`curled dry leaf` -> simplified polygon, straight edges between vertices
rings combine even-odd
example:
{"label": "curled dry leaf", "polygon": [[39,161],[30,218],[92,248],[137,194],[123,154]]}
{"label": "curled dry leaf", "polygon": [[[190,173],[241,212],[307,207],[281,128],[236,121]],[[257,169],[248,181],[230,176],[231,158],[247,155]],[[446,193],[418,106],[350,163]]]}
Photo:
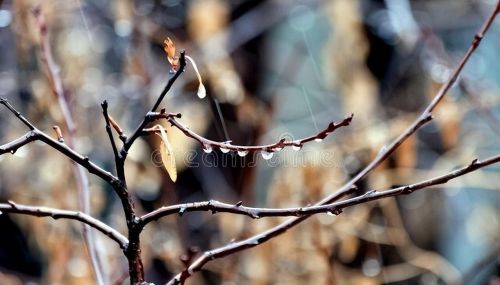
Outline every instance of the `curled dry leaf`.
{"label": "curled dry leaf", "polygon": [[168,139],[167,134],[167,133],[164,127],[160,125],[156,125],[156,129],[157,127],[161,133],[157,136],[160,136],[161,140],[160,149],[161,154],[162,162],[166,170],[173,182],[175,182],[177,178],[177,171],[174,154],[173,152],[173,148]]}
{"label": "curled dry leaf", "polygon": [[164,50],[167,55],[168,60],[172,66],[173,69],[176,70],[178,65],[178,58],[176,55],[176,50],[175,45],[172,40],[168,37],[165,39],[163,43],[164,45]]}

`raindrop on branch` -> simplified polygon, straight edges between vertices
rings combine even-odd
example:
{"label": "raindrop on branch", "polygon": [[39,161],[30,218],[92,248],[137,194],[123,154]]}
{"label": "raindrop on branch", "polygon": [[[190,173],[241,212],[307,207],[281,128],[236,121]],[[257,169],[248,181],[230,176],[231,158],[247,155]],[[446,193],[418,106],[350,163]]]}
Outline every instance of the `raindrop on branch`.
{"label": "raindrop on branch", "polygon": [[238,150],[237,152],[238,156],[243,157],[244,157],[250,152],[247,150]]}
{"label": "raindrop on branch", "polygon": [[261,156],[262,154],[263,159],[268,160],[272,158],[274,154],[275,153],[271,152],[262,151]]}
{"label": "raindrop on branch", "polygon": [[203,151],[208,154],[209,152],[210,154],[213,150],[211,145],[207,144],[206,143],[203,147]]}
{"label": "raindrop on branch", "polygon": [[207,94],[206,91],[206,89],[204,85],[200,83],[199,88],[198,86],[197,96],[201,99],[205,98]]}

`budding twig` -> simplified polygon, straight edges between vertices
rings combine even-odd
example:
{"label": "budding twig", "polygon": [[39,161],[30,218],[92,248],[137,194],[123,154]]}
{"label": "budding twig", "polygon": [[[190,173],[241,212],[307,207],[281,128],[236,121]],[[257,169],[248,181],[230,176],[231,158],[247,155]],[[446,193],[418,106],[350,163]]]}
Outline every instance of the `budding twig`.
{"label": "budding twig", "polygon": [[[439,91],[434,98],[415,121],[399,136],[390,144],[381,151],[378,156],[353,178],[337,191],[318,202],[315,206],[331,204],[339,199],[370,172],[378,166],[384,161],[408,138],[424,125],[432,119],[431,113],[453,85],[465,65],[480,43],[482,39],[489,29],[496,16],[500,11],[500,1],[498,1],[496,6],[479,31],[475,36],[469,48],[448,80]],[[200,270],[207,263],[215,259],[239,252],[255,246],[284,233],[291,228],[307,219],[309,216],[293,218],[262,233],[241,241],[235,242],[206,252],[191,264],[190,270],[179,273],[166,284],[169,285],[176,284],[192,275],[192,272]]]}
{"label": "budding twig", "polygon": [[[298,150],[303,147],[304,144],[315,140],[320,141],[322,140],[339,128],[350,124],[353,118],[352,114],[338,122],[331,122],[327,127],[316,134],[301,139],[290,141],[283,139],[273,144],[248,146],[234,145],[228,142],[218,142],[210,140],[194,132],[175,119],[180,117],[180,114],[166,113],[150,113],[151,121],[163,118],[165,119],[175,127],[181,131],[187,136],[192,138],[199,142],[205,150],[210,149],[217,148],[221,149],[225,152],[229,151],[242,152],[248,153],[249,152],[264,151],[268,153],[276,152],[286,147],[292,147]],[[143,129],[143,133],[158,132],[159,130],[155,128],[148,128]]]}

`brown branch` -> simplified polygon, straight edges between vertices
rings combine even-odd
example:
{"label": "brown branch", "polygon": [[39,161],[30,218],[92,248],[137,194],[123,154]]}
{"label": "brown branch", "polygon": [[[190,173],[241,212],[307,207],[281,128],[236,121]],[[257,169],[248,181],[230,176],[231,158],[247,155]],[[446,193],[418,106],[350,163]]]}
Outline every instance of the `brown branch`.
{"label": "brown branch", "polygon": [[141,134],[143,129],[151,122],[151,118],[149,117],[149,113],[155,112],[161,103],[163,99],[182,72],[183,74],[186,64],[185,51],[181,51],[179,61],[179,67],[177,71],[174,76],[170,78],[165,87],[162,91],[159,97],[150,111],[145,117],[130,137],[125,141],[123,146],[120,152],[120,156],[125,159],[128,151],[134,142]]}
{"label": "brown branch", "polygon": [[3,145],[0,145],[0,155],[2,155],[6,153],[9,153],[14,154],[17,150],[25,145],[38,139],[35,131],[33,130],[27,133],[21,137]]}
{"label": "brown branch", "polygon": [[127,247],[128,241],[126,237],[111,227],[101,221],[81,212],[64,210],[46,207],[31,206],[19,204],[10,201],[7,203],[0,203],[0,212],[8,213],[29,215],[39,217],[50,217],[54,219],[67,219],[76,220],[98,230],[116,242],[122,249]]}
{"label": "brown branch", "polygon": [[[384,161],[408,138],[424,125],[432,119],[431,113],[453,85],[470,57],[479,45],[484,36],[489,29],[493,21],[500,10],[500,0],[479,31],[475,36],[469,48],[453,72],[451,76],[438,92],[434,98],[415,121],[399,136],[389,145],[382,149],[374,160],[370,163],[353,178],[336,192],[326,197],[314,205],[317,206],[330,204],[339,199],[353,186]],[[284,233],[289,229],[307,219],[309,216],[292,218],[285,222],[251,238],[214,249],[206,252],[200,257],[194,261],[189,270],[185,270],[178,274],[166,284],[178,284],[186,278],[192,275],[195,270],[199,270],[207,263],[212,260],[250,248],[255,246]],[[410,191],[410,189],[404,191]]]}
{"label": "brown branch", "polygon": [[[278,217],[301,216],[307,215],[312,213],[331,212],[326,208],[308,206],[304,207],[284,208],[261,208],[244,206],[242,201],[232,204],[222,202],[214,200],[209,201],[195,202],[162,207],[144,215],[140,218],[140,222],[143,227],[147,225],[148,223],[173,214],[177,214],[181,216],[188,212],[193,212],[208,211],[213,214],[220,213],[229,213],[247,216],[254,219],[258,219],[264,217]],[[349,193],[357,190],[357,187],[353,187]],[[313,212],[317,210],[319,212]]]}
{"label": "brown branch", "polygon": [[[181,124],[176,118],[180,118],[181,114],[163,113],[151,113],[151,121],[163,118],[165,119],[175,127],[184,133],[185,135],[194,139],[200,143],[205,150],[207,147],[213,148],[226,149],[230,151],[243,151],[248,152],[265,151],[269,153],[279,151],[285,147],[293,147],[302,148],[305,143],[315,140],[322,140],[337,129],[343,126],[347,126],[351,123],[353,116],[352,114],[349,116],[338,122],[331,122],[326,128],[314,135],[293,141],[287,141],[283,139],[273,144],[249,146],[233,145],[227,142],[218,142],[210,140],[194,132],[187,127]],[[155,128],[151,128],[147,129],[143,129],[143,133],[159,132],[159,130]]]}
{"label": "brown branch", "polygon": [[34,130],[35,128],[36,127],[32,124],[23,116],[4,98],[0,98],[0,104],[4,105],[7,109],[13,113],[17,118],[31,130]]}
{"label": "brown branch", "polygon": [[[270,217],[297,216],[303,218],[319,213],[332,213],[336,215],[340,214],[345,208],[389,197],[408,194],[440,184],[444,184],[453,179],[489,165],[500,162],[500,155],[496,155],[480,161],[476,159],[466,166],[444,175],[439,176],[420,182],[387,190],[379,191],[373,190],[368,192],[363,195],[335,203],[323,205],[304,207],[279,209],[253,208],[236,205],[231,205],[215,201],[207,202],[184,204],[180,208],[168,207],[164,207],[143,217],[144,224],[167,214],[177,213],[193,211],[205,211],[226,212],[245,215],[255,218],[264,217]],[[181,284],[182,279],[201,269],[207,263],[212,260],[219,258],[250,248],[257,246],[282,233],[272,229],[238,242],[231,243],[227,245],[213,250],[207,251],[193,263],[184,271],[171,280],[166,284]]]}
{"label": "brown branch", "polygon": [[[108,113],[108,104],[106,100],[101,104],[103,115],[105,119],[105,126],[112,148],[115,160],[116,165],[118,168],[119,160],[119,155],[118,151],[113,135],[111,128],[111,119]],[[116,129],[114,126],[117,125],[113,120],[113,127]]]}
{"label": "brown branch", "polygon": [[67,145],[55,140],[45,133],[36,128],[4,99],[0,97],[0,103],[4,105],[32,130],[23,136],[13,141],[0,146],[0,154],[11,153],[15,152],[19,148],[33,141],[42,141],[75,162],[79,164],[89,171],[87,172],[94,174],[110,184],[112,186],[116,185],[119,181],[118,178],[113,175],[109,172],[103,169],[94,163],[86,156],[84,156],[75,151]]}
{"label": "brown branch", "polygon": [[[330,213],[338,215],[344,208],[384,198],[405,194],[409,194],[415,191],[441,184],[444,184],[453,179],[471,172],[483,167],[496,163],[500,161],[500,154],[481,161],[475,160],[468,165],[452,172],[416,183],[387,190],[380,191],[372,190],[360,196],[339,202],[329,204],[312,206],[285,208],[260,208],[243,206],[241,201],[235,204],[229,204],[213,200],[207,201],[182,204],[162,207],[147,214],[141,217],[141,223],[145,225],[152,221],[168,215],[177,214],[182,215],[187,212],[210,211],[214,214],[217,213],[229,213],[243,215],[256,219],[264,217],[282,217],[293,216],[300,217],[320,213]],[[356,188],[351,189],[351,191],[355,190]]]}

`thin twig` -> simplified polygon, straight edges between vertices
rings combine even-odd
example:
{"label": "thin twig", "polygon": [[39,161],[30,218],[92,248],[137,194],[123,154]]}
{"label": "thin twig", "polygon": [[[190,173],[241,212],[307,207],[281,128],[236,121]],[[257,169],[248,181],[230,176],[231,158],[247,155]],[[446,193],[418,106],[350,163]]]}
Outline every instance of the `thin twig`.
{"label": "thin twig", "polygon": [[[426,189],[432,186],[447,183],[448,181],[489,165],[500,162],[500,155],[496,155],[480,161],[476,159],[466,166],[446,174],[420,182],[387,190],[380,191],[372,190],[362,195],[353,198],[330,204],[314,206],[282,209],[256,208],[245,207],[238,205],[231,205],[215,201],[185,204],[178,208],[173,207],[165,207],[146,215],[142,219],[145,224],[153,220],[172,213],[182,213],[192,211],[204,211],[227,212],[235,214],[247,215],[253,218],[268,217],[298,216],[304,218],[316,213],[332,213],[336,215],[341,214],[343,209],[356,205],[362,204],[372,201],[395,196],[409,194],[419,190]],[[182,284],[182,279],[201,269],[209,261],[229,255],[239,251],[257,246],[282,233],[272,229],[235,243],[231,243],[227,245],[213,250],[207,251],[185,270],[166,284]]]}
{"label": "thin twig", "polygon": [[79,164],[89,171],[87,172],[94,174],[110,184],[112,186],[119,183],[119,179],[109,172],[103,169],[90,160],[88,156],[84,156],[75,151],[67,145],[55,140],[45,133],[36,128],[4,99],[0,97],[0,103],[5,104],[12,113],[13,113],[31,129],[31,130],[23,136],[13,141],[0,146],[0,155],[7,153],[13,153],[17,151],[17,149],[33,141],[42,141],[75,162]]}
{"label": "thin twig", "polygon": [[42,217],[50,217],[54,219],[67,219],[76,220],[86,224],[87,225],[98,230],[116,242],[122,249],[127,247],[128,239],[123,235],[111,227],[97,219],[94,218],[82,212],[64,210],[46,207],[42,207],[19,204],[10,201],[7,203],[0,203],[0,211],[5,213],[20,214]]}
{"label": "thin twig", "polygon": [[101,105],[106,126],[106,131],[108,135],[113,152],[116,165],[118,165],[119,161],[119,155],[118,151],[113,135],[111,128],[110,122],[110,118],[108,112],[108,105],[107,101],[103,101]]}
{"label": "thin twig", "polygon": [[[197,140],[205,149],[209,147],[212,148],[226,149],[232,151],[239,151],[254,152],[258,151],[275,152],[279,151],[285,147],[293,147],[302,148],[305,143],[315,140],[322,140],[337,129],[344,126],[348,126],[351,122],[353,118],[352,114],[338,122],[331,122],[326,128],[311,136],[296,140],[290,141],[283,139],[273,144],[263,145],[244,146],[240,145],[234,145],[227,142],[218,142],[210,140],[194,132],[175,119],[180,118],[180,114],[164,113],[151,113],[150,115],[152,120],[164,118],[175,127],[181,131],[187,136]],[[155,128],[148,129],[143,129],[143,133],[158,132],[159,130]]]}
{"label": "thin twig", "polygon": [[[479,31],[475,36],[469,48],[448,80],[439,91],[434,98],[415,121],[399,136],[388,146],[382,149],[375,159],[362,170],[352,179],[348,182],[336,192],[319,201],[315,206],[330,204],[337,200],[370,172],[384,161],[408,138],[424,125],[432,119],[431,113],[453,85],[467,62],[480,43],[496,16],[500,10],[500,0]],[[189,269],[183,271],[170,280],[167,285],[182,283],[186,278],[191,276],[194,271],[198,271],[207,263],[212,260],[238,252],[256,246],[255,242],[259,244],[284,233],[289,229],[307,219],[310,216],[304,216],[290,219],[262,233],[241,241],[235,242],[206,252],[192,263]]]}
{"label": "thin twig", "polygon": [[243,206],[241,201],[235,204],[229,204],[213,200],[200,202],[188,203],[162,207],[147,214],[141,217],[141,223],[145,225],[162,217],[174,214],[182,215],[187,212],[210,211],[214,214],[217,213],[229,213],[248,216],[254,219],[258,219],[264,217],[280,217],[295,216],[300,217],[320,213],[327,213],[340,214],[342,209],[374,200],[405,194],[409,194],[415,191],[441,184],[444,184],[453,179],[489,165],[496,163],[500,161],[500,155],[496,155],[481,161],[475,160],[466,166],[446,174],[432,178],[416,183],[387,190],[378,191],[372,190],[360,196],[334,203],[322,205],[287,208],[260,208]]}
{"label": "thin twig", "polygon": [[[182,72],[183,74],[186,64],[185,51],[181,51],[179,61],[179,66],[177,72],[169,80],[165,87],[162,91],[159,97],[150,111],[154,113],[161,103],[163,99]],[[147,124],[151,122],[149,117],[146,115],[142,122],[139,125],[133,133],[125,142],[120,152],[122,159],[126,158],[128,151],[136,139],[141,135],[142,131],[147,125]]]}

